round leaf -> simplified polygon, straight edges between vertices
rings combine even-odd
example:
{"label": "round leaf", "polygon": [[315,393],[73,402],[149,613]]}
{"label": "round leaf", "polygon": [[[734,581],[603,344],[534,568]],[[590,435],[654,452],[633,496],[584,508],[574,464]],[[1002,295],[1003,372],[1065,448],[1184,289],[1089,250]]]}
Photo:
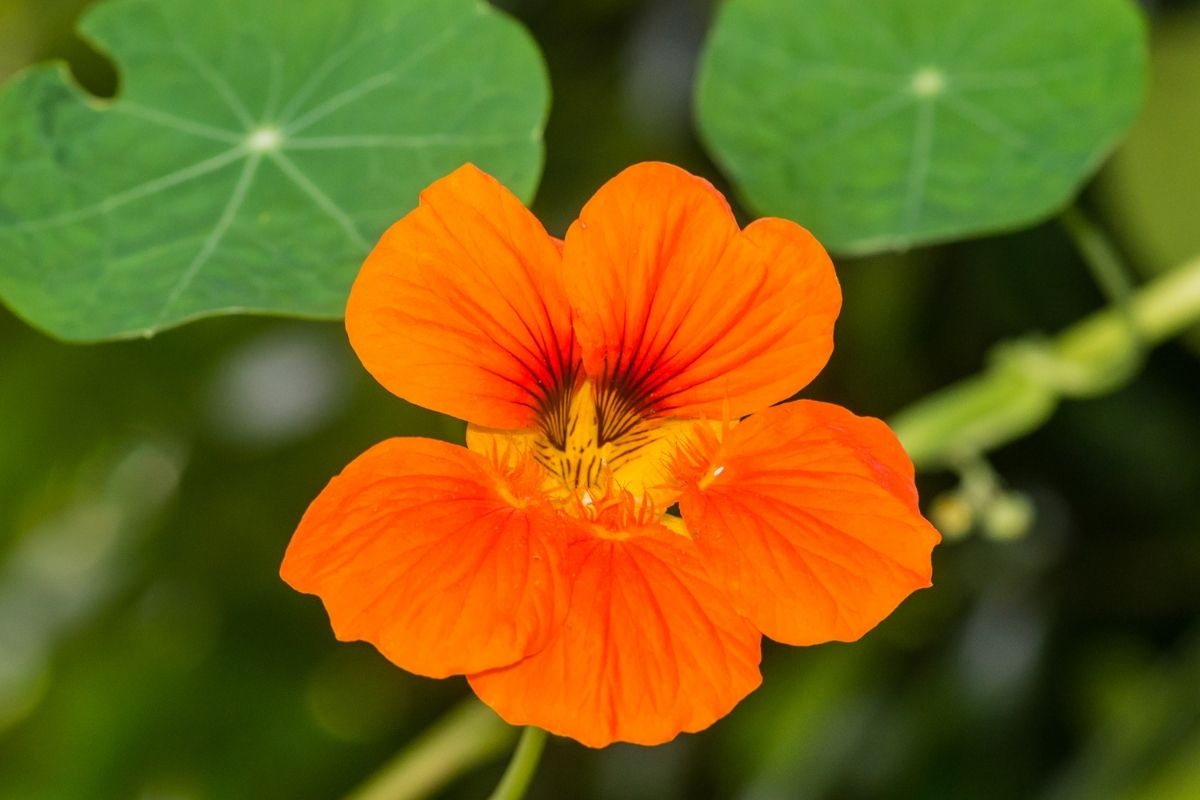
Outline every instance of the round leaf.
{"label": "round leaf", "polygon": [[548,89],[543,62],[532,40],[517,24],[475,0],[346,0],[306,4],[287,0],[110,0],[95,7],[82,24],[84,34],[112,56],[120,73],[120,94],[110,103],[86,97],[61,66],[38,66],[16,77],[0,95],[0,294],[13,310],[41,329],[66,339],[87,340],[143,335],[199,317],[236,310],[319,317],[339,317],[358,265],[385,227],[415,205],[420,188],[467,161],[474,162],[528,199],[540,172]]}
{"label": "round leaf", "polygon": [[1040,219],[1063,207],[1134,119],[1142,91],[1145,53],[1143,23],[1131,0],[1010,0],[998,4],[974,0],[729,0],[720,12],[703,57],[698,88],[698,116],[701,132],[712,152],[757,212],[792,217],[813,230],[829,248],[847,252],[878,251],[1014,228]]}

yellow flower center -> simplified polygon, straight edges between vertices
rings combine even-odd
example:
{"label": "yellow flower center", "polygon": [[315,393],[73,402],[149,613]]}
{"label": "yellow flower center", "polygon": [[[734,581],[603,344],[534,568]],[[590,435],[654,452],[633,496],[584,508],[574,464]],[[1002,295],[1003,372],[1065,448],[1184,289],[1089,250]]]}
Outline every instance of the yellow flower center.
{"label": "yellow flower center", "polygon": [[637,462],[642,450],[651,445],[662,435],[658,421],[639,413],[634,404],[612,390],[597,392],[592,381],[587,380],[565,398],[561,406],[541,420],[541,430],[533,437],[533,453],[536,460],[567,489],[588,490],[601,488],[608,471],[615,473]]}
{"label": "yellow flower center", "polygon": [[468,447],[508,465],[529,455],[543,470],[542,491],[562,508],[593,517],[614,503],[663,510],[679,495],[671,470],[677,449],[699,422],[659,417],[640,406],[636,399],[610,388],[599,388],[592,380],[585,380],[563,395],[539,416],[537,428],[520,431],[501,431],[470,426],[467,435]]}

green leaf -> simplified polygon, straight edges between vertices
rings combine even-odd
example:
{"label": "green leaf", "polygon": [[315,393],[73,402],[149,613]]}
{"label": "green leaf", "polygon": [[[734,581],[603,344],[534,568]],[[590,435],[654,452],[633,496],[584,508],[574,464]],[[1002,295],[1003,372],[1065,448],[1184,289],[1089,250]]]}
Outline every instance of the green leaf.
{"label": "green leaf", "polygon": [[707,146],[756,211],[798,219],[833,249],[848,252],[879,251],[1015,228],[1042,219],[1064,206],[1112,148],[1135,117],[1143,89],[1145,53],[1143,23],[1131,0],[1006,0],[729,0],[720,12],[703,56],[698,87],[698,122]]}
{"label": "green leaf", "polygon": [[120,73],[120,92],[113,103],[86,97],[61,65],[35,67],[19,75],[0,94],[0,297],[31,324],[67,340],[90,340],[144,335],[203,316],[242,311],[318,317],[339,317],[357,267],[383,229],[415,205],[420,188],[470,160],[528,199],[535,188],[542,160],[541,134],[549,102],[545,67],[531,38],[517,24],[475,0],[343,0],[315,3],[286,0],[110,0],[95,7],[82,23],[83,34],[112,56]]}

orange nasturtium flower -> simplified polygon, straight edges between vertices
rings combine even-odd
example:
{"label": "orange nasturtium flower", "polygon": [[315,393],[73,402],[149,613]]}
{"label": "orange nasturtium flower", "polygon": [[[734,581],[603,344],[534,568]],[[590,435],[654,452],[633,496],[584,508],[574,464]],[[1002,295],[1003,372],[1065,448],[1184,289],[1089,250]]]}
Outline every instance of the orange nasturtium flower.
{"label": "orange nasturtium flower", "polygon": [[912,464],[885,423],[816,401],[783,402],[812,380],[832,353],[832,328],[842,300],[832,264],[817,240],[793,222],[764,218],[740,230],[724,198],[707,182],[669,164],[633,165],[599,189],[560,242],[495,179],[468,164],[424,190],[417,208],[389,229],[364,264],[349,298],[346,324],[352,346],[374,378],[403,399],[468,421],[467,448],[423,438],[392,438],[369,449],[333,479],[305,513],[284,558],[281,575],[293,588],[321,596],[339,640],[367,640],[405,670],[430,677],[465,674],[477,695],[512,725],[534,725],[596,747],[619,740],[653,745],[711,725],[758,685],[761,635],[794,645],[860,638],[913,591],[931,584],[931,550],[940,537],[918,511]]}

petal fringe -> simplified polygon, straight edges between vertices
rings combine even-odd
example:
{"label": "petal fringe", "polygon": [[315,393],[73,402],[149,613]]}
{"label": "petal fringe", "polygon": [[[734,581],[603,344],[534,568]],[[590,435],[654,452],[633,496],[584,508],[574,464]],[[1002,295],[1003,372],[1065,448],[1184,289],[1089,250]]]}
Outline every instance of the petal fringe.
{"label": "petal fringe", "polygon": [[710,571],[722,581],[738,609],[772,639],[796,645],[855,640],[876,625],[912,592],[931,584],[931,552],[941,536],[919,513],[911,463],[888,426],[876,419],[856,416],[839,406],[809,400],[780,405],[742,421],[718,443],[715,436],[695,446],[687,467],[676,467],[685,488],[680,499],[680,509]]}
{"label": "petal fringe", "polygon": [[309,507],[287,550],[281,569],[282,578],[296,590],[321,596],[338,639],[369,641],[400,668],[431,677],[470,673],[512,663],[546,646],[566,612],[568,593],[563,567],[565,540],[559,517],[540,495],[538,472],[521,463],[501,472],[485,458],[462,447],[428,439],[402,438],[382,442],[361,455],[333,480]]}

